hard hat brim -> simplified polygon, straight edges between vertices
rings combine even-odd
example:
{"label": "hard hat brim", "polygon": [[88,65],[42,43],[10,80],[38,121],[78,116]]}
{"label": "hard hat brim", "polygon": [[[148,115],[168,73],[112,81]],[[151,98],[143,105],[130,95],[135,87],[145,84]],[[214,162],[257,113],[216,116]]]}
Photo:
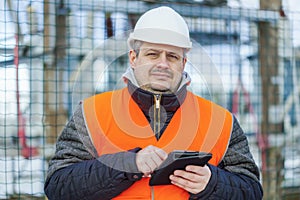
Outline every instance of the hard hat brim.
{"label": "hard hat brim", "polygon": [[173,31],[169,30],[162,29],[144,28],[145,29],[140,29],[133,31],[135,32],[130,33],[128,40],[128,44],[131,49],[133,48],[133,44],[135,40],[158,44],[164,44],[183,48],[187,49],[191,49],[192,47],[192,42],[183,35]]}

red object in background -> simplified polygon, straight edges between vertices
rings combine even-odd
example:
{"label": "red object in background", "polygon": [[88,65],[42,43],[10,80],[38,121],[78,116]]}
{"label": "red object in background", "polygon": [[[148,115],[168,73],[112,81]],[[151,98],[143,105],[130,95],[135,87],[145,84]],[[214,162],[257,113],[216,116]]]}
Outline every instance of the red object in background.
{"label": "red object in background", "polygon": [[[239,77],[237,86],[233,93],[232,109],[232,113],[234,114],[238,114],[240,112],[244,112],[246,109],[249,113],[254,115],[254,110],[252,106],[249,92],[246,89],[243,84],[240,77]],[[255,131],[257,144],[261,151],[262,166],[262,170],[266,170],[266,149],[268,146],[268,138],[262,135],[259,131],[258,127],[255,127],[256,133]],[[240,101],[243,101],[244,107],[240,108]],[[256,119],[254,125],[254,126],[258,126]],[[242,111],[238,109],[243,109],[243,111]]]}
{"label": "red object in background", "polygon": [[16,44],[14,50],[14,64],[16,68],[16,90],[17,106],[18,126],[18,133],[19,143],[21,146],[21,155],[27,159],[38,155],[38,150],[36,147],[32,147],[28,146],[26,142],[25,125],[25,119],[21,112],[20,103],[19,84],[19,54],[18,43],[19,43],[18,39],[18,35],[15,36]]}

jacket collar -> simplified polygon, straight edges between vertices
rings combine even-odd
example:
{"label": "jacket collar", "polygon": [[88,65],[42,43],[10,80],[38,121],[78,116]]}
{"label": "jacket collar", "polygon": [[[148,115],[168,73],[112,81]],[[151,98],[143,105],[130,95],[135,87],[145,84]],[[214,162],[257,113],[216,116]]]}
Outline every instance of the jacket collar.
{"label": "jacket collar", "polygon": [[[134,100],[138,105],[144,112],[148,112],[150,108],[154,105],[155,101],[155,96],[160,94],[156,94],[145,90],[141,88],[137,87],[129,81],[128,82],[128,88],[129,92]],[[186,86],[184,86],[175,94],[162,94],[160,100],[160,105],[164,107],[164,109],[168,112],[175,112],[180,106],[183,102],[186,96],[187,90],[186,91]]]}

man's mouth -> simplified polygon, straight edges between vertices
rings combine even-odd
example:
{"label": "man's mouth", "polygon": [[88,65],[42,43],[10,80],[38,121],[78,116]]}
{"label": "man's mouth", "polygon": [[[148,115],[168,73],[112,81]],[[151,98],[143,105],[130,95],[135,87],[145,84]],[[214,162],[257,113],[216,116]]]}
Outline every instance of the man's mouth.
{"label": "man's mouth", "polygon": [[151,74],[153,76],[164,78],[170,78],[168,79],[172,78],[172,74],[171,73],[167,71],[163,71],[155,70],[156,71],[152,71]]}

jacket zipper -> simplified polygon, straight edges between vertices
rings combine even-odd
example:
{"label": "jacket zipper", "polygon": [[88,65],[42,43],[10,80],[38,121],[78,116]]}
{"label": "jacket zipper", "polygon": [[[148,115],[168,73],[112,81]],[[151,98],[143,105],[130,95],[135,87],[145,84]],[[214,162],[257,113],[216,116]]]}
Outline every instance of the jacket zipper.
{"label": "jacket zipper", "polygon": [[160,117],[160,108],[161,94],[155,94],[154,97],[155,102],[154,111],[154,132],[157,138],[161,137],[160,136],[160,129],[161,131],[160,125],[161,127],[160,120],[161,120]]}
{"label": "jacket zipper", "polygon": [[154,186],[151,186],[151,200],[155,200],[154,193]]}
{"label": "jacket zipper", "polygon": [[[154,133],[157,139],[160,137],[160,108],[161,94],[155,94],[154,97],[155,104],[154,109]],[[151,200],[154,200],[154,188],[155,187],[151,186]]]}

